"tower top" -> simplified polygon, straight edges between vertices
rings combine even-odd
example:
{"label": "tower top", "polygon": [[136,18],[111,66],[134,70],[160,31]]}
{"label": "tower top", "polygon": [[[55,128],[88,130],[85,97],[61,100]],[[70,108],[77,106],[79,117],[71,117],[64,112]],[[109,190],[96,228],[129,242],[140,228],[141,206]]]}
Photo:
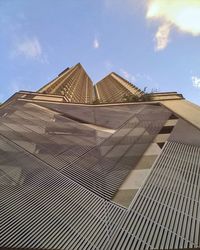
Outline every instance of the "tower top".
{"label": "tower top", "polygon": [[92,81],[87,73],[81,64],[82,63],[78,63],[74,66],[65,68],[56,78],[55,78],[37,91],[41,94],[55,95],[62,96],[66,102],[77,103],[93,104],[108,103],[116,103],[131,102],[142,101],[159,100],[163,98],[178,99],[183,97],[175,92],[165,93],[145,93],[140,89],[136,86],[116,73],[112,72],[106,76],[101,80],[94,85]]}

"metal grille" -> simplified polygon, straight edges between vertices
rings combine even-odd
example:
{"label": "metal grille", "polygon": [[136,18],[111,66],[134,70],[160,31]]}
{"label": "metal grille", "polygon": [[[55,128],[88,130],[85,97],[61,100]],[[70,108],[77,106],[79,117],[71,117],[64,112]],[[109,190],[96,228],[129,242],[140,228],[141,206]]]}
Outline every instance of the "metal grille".
{"label": "metal grille", "polygon": [[[200,246],[200,212],[199,208],[200,196],[200,148],[173,142],[167,143],[146,182],[127,211],[100,198],[51,168],[42,163],[1,137],[0,142],[0,150],[5,153],[0,155],[1,165],[0,187],[1,199],[1,209],[0,218],[1,224],[0,247],[9,247],[57,249],[176,249]],[[12,152],[16,156],[14,163],[12,158],[8,161],[5,155]],[[8,166],[4,170],[2,166]]]}
{"label": "metal grille", "polygon": [[[66,117],[47,109],[40,108],[36,105],[28,104],[21,102],[5,110],[2,118],[0,124],[0,133],[53,167],[65,175],[103,198],[111,199],[126,177],[134,167],[151,142],[160,130],[171,113],[164,108],[152,105],[140,105],[134,106],[132,116],[110,137],[103,132],[104,137],[99,137],[96,130],[87,127],[83,124]],[[99,118],[104,117],[105,110]],[[137,149],[137,155],[133,154]]]}
{"label": "metal grille", "polygon": [[130,109],[127,105],[119,106],[103,107],[99,107],[94,105],[89,107],[83,106],[74,105],[66,104],[43,103],[38,104],[42,106],[58,112],[63,114],[68,117],[73,119],[73,118],[86,123],[90,123],[94,124],[108,128],[116,129],[123,125],[123,123],[133,116],[133,114],[138,112],[138,105],[132,105]]}
{"label": "metal grille", "polygon": [[122,224],[118,228],[117,232],[114,236],[113,244],[111,244],[111,249],[175,249],[200,247],[200,148],[175,142],[168,142],[163,150],[145,184],[135,198],[130,209],[127,213]]}
{"label": "metal grille", "polygon": [[[126,176],[134,167],[138,160],[170,115],[168,111],[162,107],[150,105],[138,105],[134,107],[132,115],[124,122],[112,136],[105,135],[99,137],[94,129],[87,128],[82,123],[66,117],[62,117],[62,112],[56,113],[47,109],[43,110],[35,105],[18,102],[0,111],[1,118],[0,129],[0,195],[1,199],[0,208],[0,247],[5,247],[55,249],[146,249],[166,249],[196,247],[200,247],[200,148],[175,142],[167,142],[144,185],[136,195],[129,209],[124,209],[108,201],[113,195]],[[131,112],[131,106],[126,106],[125,110]]]}
{"label": "metal grille", "polygon": [[[124,209],[120,207],[108,202],[92,193],[41,162],[12,144],[0,136],[0,145],[1,149],[5,154],[11,152],[15,155],[15,161],[7,160],[4,156],[0,155],[0,160],[4,162],[3,167],[1,164],[0,187],[1,204],[0,213],[0,219],[1,223],[0,232],[0,247],[27,248],[56,249],[106,249],[113,231],[123,214]],[[7,151],[4,150],[7,146]]]}
{"label": "metal grille", "polygon": [[[82,124],[67,118],[65,118],[54,112],[48,112],[48,110],[42,110],[36,106],[32,106],[29,104],[22,104],[18,103],[13,106],[2,111],[1,112],[1,119],[0,132],[5,136],[38,157],[48,162],[52,161],[53,167],[58,169],[63,167],[82,155],[102,141],[106,137],[110,135],[109,133],[103,132],[97,134],[96,130],[85,126]],[[61,154],[69,155],[67,156],[64,162],[60,154]]]}
{"label": "metal grille", "polygon": [[[151,142],[158,133],[170,115],[168,111],[160,107],[154,106],[142,106],[138,108],[138,113],[133,115],[127,122],[110,137],[105,140],[100,144],[88,152],[72,164],[65,167],[61,172],[82,185],[86,187],[93,192],[107,199],[112,199],[113,196],[126,177],[135,166],[138,161]],[[137,152],[137,155],[134,153]]]}

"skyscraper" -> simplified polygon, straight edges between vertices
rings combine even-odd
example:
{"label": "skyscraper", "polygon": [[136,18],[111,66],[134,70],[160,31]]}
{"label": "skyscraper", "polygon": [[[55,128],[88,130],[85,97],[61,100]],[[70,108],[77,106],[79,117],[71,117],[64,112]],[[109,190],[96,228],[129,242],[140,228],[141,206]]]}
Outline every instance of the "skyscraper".
{"label": "skyscraper", "polygon": [[[144,98],[146,94],[113,72],[93,87],[91,81],[79,63],[74,67],[67,69],[51,82],[36,92],[21,91],[15,94],[0,107],[0,226],[0,246],[9,248],[38,249],[172,249],[197,248],[200,246],[200,108],[184,99],[181,94],[175,92],[153,93]],[[123,97],[133,96],[132,102]]]}
{"label": "skyscraper", "polygon": [[139,97],[142,95],[142,91],[115,73],[111,73],[95,85],[95,88],[96,98],[102,103],[124,102],[126,96],[135,95]]}
{"label": "skyscraper", "polygon": [[37,92],[41,93],[50,94],[54,94],[64,96],[66,102],[83,103],[92,103],[93,99],[93,85],[91,80],[85,71],[80,63],[73,67],[69,68],[66,69],[62,72],[52,81],[43,87]]}

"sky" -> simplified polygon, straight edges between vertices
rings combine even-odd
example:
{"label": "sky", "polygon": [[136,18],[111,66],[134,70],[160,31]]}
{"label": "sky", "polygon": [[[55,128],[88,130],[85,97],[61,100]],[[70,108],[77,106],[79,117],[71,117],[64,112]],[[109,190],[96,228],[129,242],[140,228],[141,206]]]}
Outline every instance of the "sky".
{"label": "sky", "polygon": [[80,62],[86,70],[95,84],[109,73],[114,71],[143,90],[146,86],[148,92],[155,91],[176,91],[183,94],[186,99],[200,105],[200,0],[27,0],[0,0],[0,102],[4,101],[14,93],[20,90],[26,90],[35,91],[54,78],[63,70]]}

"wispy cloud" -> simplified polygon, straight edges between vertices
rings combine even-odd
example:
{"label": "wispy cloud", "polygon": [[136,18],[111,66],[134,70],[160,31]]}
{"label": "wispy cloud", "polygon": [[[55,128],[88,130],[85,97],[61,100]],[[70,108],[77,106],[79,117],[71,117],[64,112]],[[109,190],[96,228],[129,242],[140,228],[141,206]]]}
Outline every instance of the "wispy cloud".
{"label": "wispy cloud", "polygon": [[19,40],[21,41],[15,41],[14,48],[13,53],[12,51],[13,56],[24,56],[29,59],[39,59],[42,55],[42,48],[40,43],[37,37],[31,37],[33,38],[28,37],[24,37],[26,38]]}
{"label": "wispy cloud", "polygon": [[166,24],[168,23],[161,25],[158,29],[155,35],[156,44],[155,49],[156,50],[162,50],[166,48],[169,42],[170,26],[170,24]]}
{"label": "wispy cloud", "polygon": [[93,41],[93,47],[94,49],[98,49],[100,47],[100,43],[98,39],[97,38],[96,36]]}
{"label": "wispy cloud", "polygon": [[191,77],[193,86],[197,88],[200,88],[200,77],[194,76]]}
{"label": "wispy cloud", "polygon": [[200,0],[175,0],[171,1],[167,0],[149,0],[148,3],[146,18],[160,20],[161,24],[156,32],[155,39],[157,43],[156,49],[159,50],[164,49],[167,45],[169,40],[170,32],[171,28],[176,27],[180,31],[188,33],[194,36],[200,35]]}
{"label": "wispy cloud", "polygon": [[11,59],[13,59],[17,57],[23,57],[27,59],[36,60],[42,63],[48,63],[47,55],[46,54],[43,50],[39,37],[35,34],[30,33],[31,30],[29,26],[28,20],[23,12],[21,12],[14,15],[3,14],[5,15],[1,16],[0,17],[0,32],[6,37],[8,42],[10,46],[9,55]]}
{"label": "wispy cloud", "polygon": [[26,36],[23,37],[23,36],[19,38],[19,36],[15,36],[15,37],[13,40],[13,48],[11,51],[11,58],[22,57],[26,58],[26,59],[39,61],[39,62],[47,64],[49,63],[48,60],[47,56],[43,51],[42,46],[38,38],[39,37],[34,36],[30,37]]}
{"label": "wispy cloud", "polygon": [[120,70],[120,74],[126,79],[129,81],[133,82],[137,81],[136,80],[135,76],[130,73],[127,71],[121,68]]}

